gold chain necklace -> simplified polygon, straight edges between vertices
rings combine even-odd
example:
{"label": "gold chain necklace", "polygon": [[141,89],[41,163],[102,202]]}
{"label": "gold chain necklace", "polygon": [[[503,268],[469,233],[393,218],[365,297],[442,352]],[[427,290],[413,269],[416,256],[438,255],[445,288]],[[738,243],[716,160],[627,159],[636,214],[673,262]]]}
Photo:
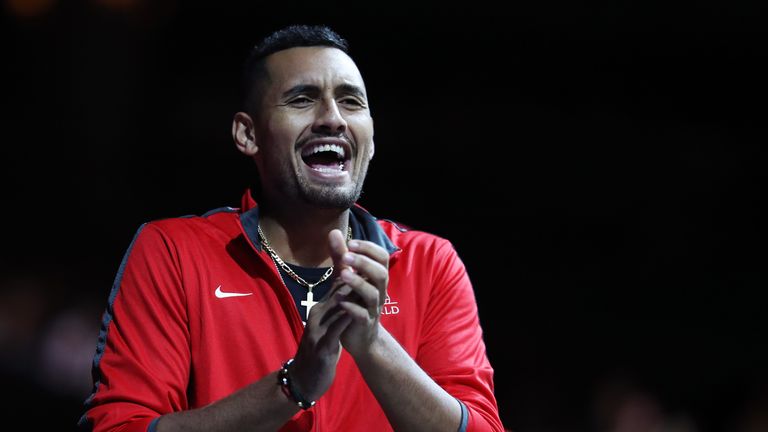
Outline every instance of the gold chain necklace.
{"label": "gold chain necklace", "polygon": [[[261,242],[264,247],[268,252],[275,263],[286,273],[299,284],[307,288],[309,293],[312,293],[312,289],[329,278],[333,272],[334,268],[333,266],[329,267],[328,269],[318,281],[314,283],[310,283],[305,280],[295,273],[289,265],[285,263],[271,246],[271,245],[264,234],[259,223],[257,227]],[[347,241],[351,240],[352,235],[352,231],[350,226],[347,227]]]}

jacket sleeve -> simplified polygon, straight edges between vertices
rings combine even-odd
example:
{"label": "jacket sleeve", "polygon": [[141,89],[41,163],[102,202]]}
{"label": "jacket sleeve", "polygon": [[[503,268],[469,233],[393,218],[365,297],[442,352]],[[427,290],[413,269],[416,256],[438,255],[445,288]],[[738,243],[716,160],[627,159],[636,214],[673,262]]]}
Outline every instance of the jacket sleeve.
{"label": "jacket sleeve", "polygon": [[467,431],[503,431],[493,387],[493,370],[487,357],[473,289],[464,265],[449,242],[443,241],[435,247],[435,261],[432,266],[433,280],[430,302],[423,325],[423,333],[416,360],[425,371],[442,387],[466,406],[468,413]]}
{"label": "jacket sleeve", "polygon": [[123,259],[110,294],[98,340],[92,371],[94,382],[93,394],[86,400],[86,410],[79,423],[81,428],[98,432],[109,431],[142,432],[147,431],[154,419],[165,413],[187,409],[188,405],[186,394],[190,369],[190,351],[186,303],[175,247],[155,224],[145,224],[139,229]]}

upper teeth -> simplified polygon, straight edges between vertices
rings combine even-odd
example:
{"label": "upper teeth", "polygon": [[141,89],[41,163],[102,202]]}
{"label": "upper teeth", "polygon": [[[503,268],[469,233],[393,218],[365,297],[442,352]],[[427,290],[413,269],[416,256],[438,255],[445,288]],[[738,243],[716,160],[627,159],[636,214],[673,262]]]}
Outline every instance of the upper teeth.
{"label": "upper teeth", "polygon": [[325,152],[330,151],[335,152],[342,160],[345,156],[345,151],[341,146],[334,144],[327,144],[325,145],[316,145],[312,147],[308,150],[304,152],[304,155],[307,156],[321,152]]}

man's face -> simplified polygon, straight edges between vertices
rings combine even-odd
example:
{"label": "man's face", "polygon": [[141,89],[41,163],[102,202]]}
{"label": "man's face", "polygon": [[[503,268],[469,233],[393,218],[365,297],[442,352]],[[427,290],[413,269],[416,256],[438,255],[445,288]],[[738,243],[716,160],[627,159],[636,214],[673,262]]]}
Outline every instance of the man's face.
{"label": "man's face", "polygon": [[373,123],[361,74],[351,58],[338,49],[325,47],[299,47],[273,53],[266,60],[268,76],[254,120],[254,133],[259,150],[255,158],[259,170],[264,197],[271,200],[293,201],[297,200],[323,208],[350,208],[359,197],[370,159],[373,154]]}

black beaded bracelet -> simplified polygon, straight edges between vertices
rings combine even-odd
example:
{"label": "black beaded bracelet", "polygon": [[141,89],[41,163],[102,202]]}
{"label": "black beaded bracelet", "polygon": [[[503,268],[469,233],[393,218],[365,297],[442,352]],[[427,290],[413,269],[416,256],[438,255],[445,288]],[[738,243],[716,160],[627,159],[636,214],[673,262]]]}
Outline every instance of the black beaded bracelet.
{"label": "black beaded bracelet", "polygon": [[293,363],[294,359],[292,358],[283,364],[278,374],[278,383],[281,387],[281,388],[288,398],[295,402],[302,410],[306,410],[315,405],[316,401],[308,401],[296,390],[292,384],[288,371],[289,366]]}

